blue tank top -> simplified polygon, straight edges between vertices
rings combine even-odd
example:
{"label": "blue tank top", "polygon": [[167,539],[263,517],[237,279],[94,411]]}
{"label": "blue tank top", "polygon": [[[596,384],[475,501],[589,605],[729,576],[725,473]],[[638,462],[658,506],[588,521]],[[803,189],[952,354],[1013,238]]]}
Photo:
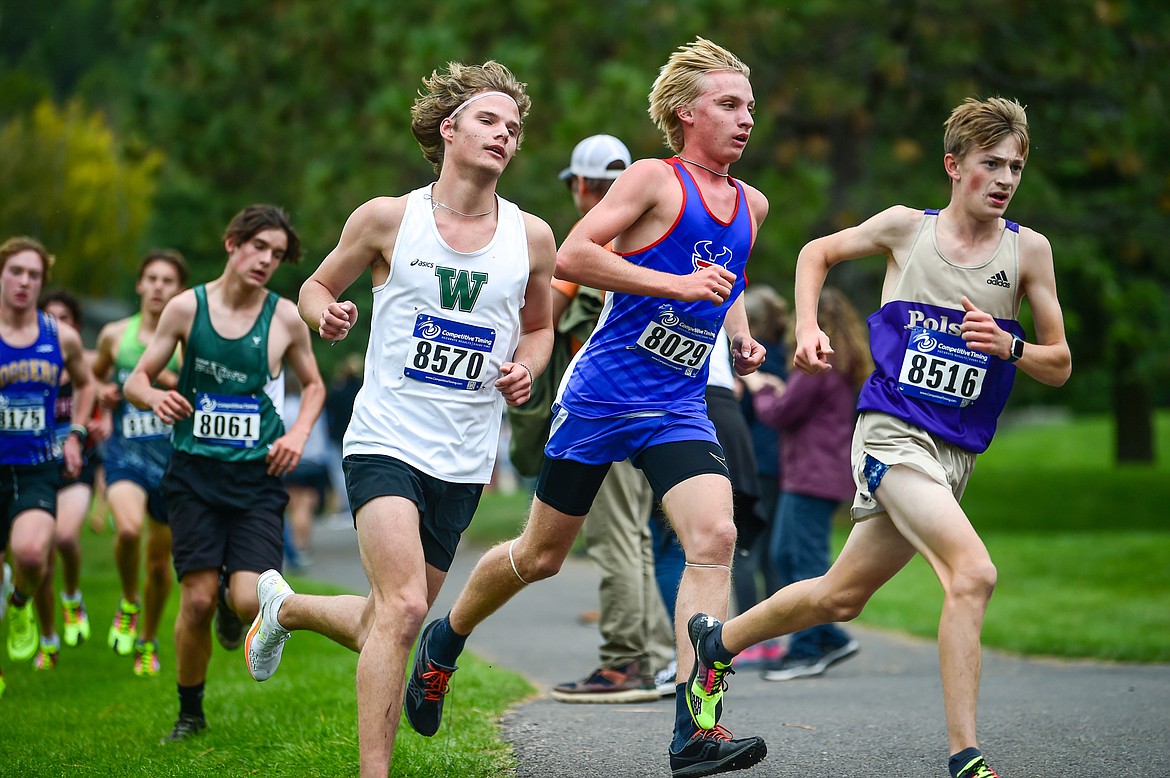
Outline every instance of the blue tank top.
{"label": "blue tank top", "polygon": [[720,220],[710,213],[692,176],[677,158],[668,159],[683,190],[683,203],[674,225],[654,244],[622,256],[637,265],[680,275],[693,273],[710,264],[720,264],[736,276],[730,297],[720,306],[706,301],[688,302],[620,293],[609,294],[596,329],[571,363],[561,387],[560,404],[572,414],[587,418],[603,418],[666,413],[706,417],[705,394],[710,356],[727,312],[746,286],[745,269],[752,245],[752,221],[743,187],[736,179],[727,179],[737,192],[736,205],[729,223]]}
{"label": "blue tank top", "polygon": [[61,458],[61,450],[57,442],[55,409],[61,372],[64,362],[58,336],[56,319],[38,310],[39,333],[35,342],[23,348],[15,348],[0,339],[0,464],[19,465],[36,465]]}

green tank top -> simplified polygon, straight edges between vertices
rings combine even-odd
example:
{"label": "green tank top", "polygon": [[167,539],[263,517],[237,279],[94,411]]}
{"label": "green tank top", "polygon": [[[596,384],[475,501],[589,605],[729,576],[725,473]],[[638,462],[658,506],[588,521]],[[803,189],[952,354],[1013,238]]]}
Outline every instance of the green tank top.
{"label": "green tank top", "polygon": [[279,296],[270,290],[260,315],[248,333],[235,340],[223,339],[211,325],[205,285],[194,286],[198,309],[188,338],[178,389],[194,408],[194,414],[174,425],[174,448],[185,453],[227,461],[247,461],[263,459],[274,441],[284,434],[284,425],[274,401],[283,404],[283,376],[270,376],[268,361],[268,334]]}
{"label": "green tank top", "polygon": [[[114,434],[128,441],[164,440],[169,443],[171,427],[160,422],[152,411],[138,409],[127,400],[123,399],[113,411]],[[113,362],[115,370],[114,379],[120,389],[147,348],[138,338],[142,315],[138,313],[129,318],[123,335],[118,344]],[[172,355],[166,367],[176,373],[179,369],[179,361],[177,353]]]}

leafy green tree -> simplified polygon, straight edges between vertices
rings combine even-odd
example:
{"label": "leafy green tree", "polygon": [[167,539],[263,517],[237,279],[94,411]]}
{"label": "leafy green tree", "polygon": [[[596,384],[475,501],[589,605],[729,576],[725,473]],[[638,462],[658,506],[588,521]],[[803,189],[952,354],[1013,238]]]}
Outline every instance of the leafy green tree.
{"label": "leafy green tree", "polygon": [[[38,93],[79,94],[105,109],[121,135],[139,146],[165,149],[149,242],[177,246],[192,260],[196,280],[218,273],[223,261],[220,233],[229,216],[250,201],[276,202],[289,209],[304,238],[308,259],[300,270],[277,275],[278,289],[289,295],[335,242],[345,216],[362,200],[418,187],[432,177],[409,132],[408,108],[423,76],[448,61],[501,60],[527,82],[534,101],[523,148],[501,183],[501,193],[547,219],[562,237],[576,216],[556,175],[579,139],[603,131],[622,137],[636,157],[668,154],[646,114],[646,94],[670,51],[699,34],[727,46],[749,63],[758,106],[752,144],[733,171],[765,192],[772,212],[756,243],[750,276],[790,294],[795,257],[804,241],[857,222],[894,202],[927,208],[945,204],[949,189],[941,164],[942,121],[965,96],[1009,95],[1028,105],[1034,149],[1010,216],[1051,238],[1074,359],[1074,379],[1059,391],[1020,380],[1014,404],[1042,403],[1114,411],[1120,460],[1153,459],[1152,407],[1170,401],[1170,266],[1162,237],[1170,204],[1170,147],[1161,141],[1167,121],[1170,15],[1160,0],[1124,0],[1039,4],[992,0],[976,5],[949,0],[808,0],[787,5],[753,0],[620,0],[601,4],[563,0],[395,0],[339,0],[333,3],[150,0],[62,0],[51,7],[0,0],[7,16],[31,30],[14,32],[0,21],[0,113]],[[831,278],[868,311],[879,304],[881,262],[842,266]],[[83,22],[95,33],[61,53]],[[362,343],[333,349],[339,357]]]}
{"label": "leafy green tree", "polygon": [[84,295],[107,294],[111,279],[133,277],[141,251],[161,157],[156,150],[132,157],[124,151],[99,112],[89,112],[77,101],[71,101],[61,110],[45,99],[27,116],[19,117],[0,127],[0,180],[5,181],[5,196],[0,201],[0,234],[29,234],[41,240],[58,258],[51,281]]}

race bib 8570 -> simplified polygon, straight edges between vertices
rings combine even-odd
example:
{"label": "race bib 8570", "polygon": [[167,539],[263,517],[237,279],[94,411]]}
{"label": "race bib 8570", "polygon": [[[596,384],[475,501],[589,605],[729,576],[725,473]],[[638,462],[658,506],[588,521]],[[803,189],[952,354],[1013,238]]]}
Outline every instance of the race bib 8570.
{"label": "race bib 8570", "polygon": [[404,375],[413,379],[457,389],[475,391],[483,386],[496,338],[495,330],[421,313],[416,320],[407,354]]}

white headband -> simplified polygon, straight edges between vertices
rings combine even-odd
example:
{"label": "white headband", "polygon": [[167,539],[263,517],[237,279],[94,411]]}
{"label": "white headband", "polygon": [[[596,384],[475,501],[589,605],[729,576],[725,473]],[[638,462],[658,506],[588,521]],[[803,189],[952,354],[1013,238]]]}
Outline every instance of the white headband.
{"label": "white headband", "polygon": [[506,93],[498,91],[486,91],[474,95],[470,97],[463,102],[450,113],[447,119],[454,120],[455,116],[459,113],[471,103],[479,99],[494,96],[500,96],[505,97],[512,101],[516,105],[519,113],[519,108],[514,98],[510,95]]}

